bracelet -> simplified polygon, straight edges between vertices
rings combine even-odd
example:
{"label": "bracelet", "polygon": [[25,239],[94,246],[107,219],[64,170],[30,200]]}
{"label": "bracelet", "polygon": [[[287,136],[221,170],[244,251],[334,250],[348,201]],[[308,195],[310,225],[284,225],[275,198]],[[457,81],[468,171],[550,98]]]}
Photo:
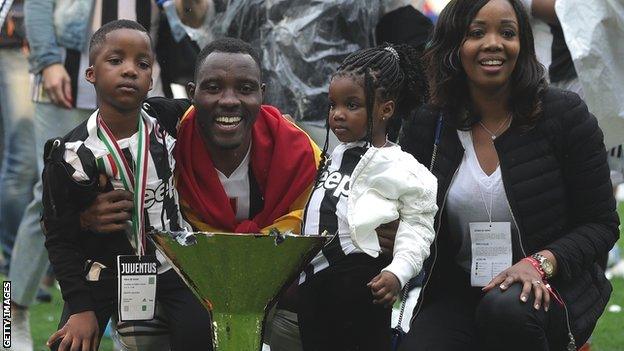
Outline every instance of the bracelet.
{"label": "bracelet", "polygon": [[541,267],[540,263],[535,258],[531,257],[526,257],[521,260],[523,260],[529,262],[538,272],[540,275],[543,281],[546,281],[546,275],[542,268]]}

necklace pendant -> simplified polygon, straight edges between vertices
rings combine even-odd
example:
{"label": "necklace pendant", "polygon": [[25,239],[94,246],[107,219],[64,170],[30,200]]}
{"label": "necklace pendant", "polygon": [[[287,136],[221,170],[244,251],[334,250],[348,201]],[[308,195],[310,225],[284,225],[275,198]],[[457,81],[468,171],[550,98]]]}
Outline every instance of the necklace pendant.
{"label": "necklace pendant", "polygon": [[491,139],[493,142],[496,138],[496,135],[491,135]]}

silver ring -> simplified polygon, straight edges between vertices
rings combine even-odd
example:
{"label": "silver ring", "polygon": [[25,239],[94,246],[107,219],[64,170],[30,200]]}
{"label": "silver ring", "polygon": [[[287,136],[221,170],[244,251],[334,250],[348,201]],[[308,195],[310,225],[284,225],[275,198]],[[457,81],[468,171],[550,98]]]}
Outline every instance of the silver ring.
{"label": "silver ring", "polygon": [[535,285],[541,285],[542,283],[542,282],[538,280],[536,280],[532,281],[532,284]]}

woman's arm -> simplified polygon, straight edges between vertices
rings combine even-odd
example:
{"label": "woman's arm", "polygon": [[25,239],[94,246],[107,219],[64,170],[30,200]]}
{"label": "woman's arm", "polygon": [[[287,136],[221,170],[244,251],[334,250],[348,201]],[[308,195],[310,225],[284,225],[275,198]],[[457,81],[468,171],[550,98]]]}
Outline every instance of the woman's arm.
{"label": "woman's arm", "polygon": [[570,220],[573,221],[571,228],[565,235],[544,248],[554,255],[558,271],[557,276],[566,280],[572,279],[576,272],[589,268],[601,257],[606,256],[619,237],[619,221],[611,185],[603,136],[595,117],[590,114],[585,104],[576,94],[565,92],[568,107],[562,114],[561,122],[564,135],[564,156],[562,160],[562,170],[565,184]]}

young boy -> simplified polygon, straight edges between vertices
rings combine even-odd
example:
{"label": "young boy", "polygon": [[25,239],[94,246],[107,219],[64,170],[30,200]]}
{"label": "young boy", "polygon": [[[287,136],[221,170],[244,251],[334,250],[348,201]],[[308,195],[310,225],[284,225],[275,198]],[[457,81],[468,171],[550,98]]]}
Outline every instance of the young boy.
{"label": "young boy", "polygon": [[[60,284],[65,303],[58,330],[47,342],[53,350],[96,350],[109,317],[117,315],[119,309],[125,312],[134,307],[120,303],[117,279],[119,256],[149,260],[154,254],[154,248],[146,244],[145,233],[149,228],[160,230],[180,230],[182,221],[178,206],[178,197],[173,184],[173,169],[175,164],[172,153],[175,142],[141,106],[152,85],[151,74],[154,59],[150,39],[144,27],[134,21],[118,20],[102,26],[92,37],[89,49],[89,67],[86,71],[86,79],[94,85],[99,108],[88,119],[63,138],[50,140],[46,145],[43,178],[44,229],[49,257]],[[153,261],[158,271],[155,298],[169,321],[171,349],[211,349],[210,316],[159,253]],[[134,202],[121,205],[115,215],[119,222],[128,222],[124,229],[112,234],[98,233],[81,225],[80,213],[93,202],[103,186],[108,189],[125,189],[134,193]],[[142,317],[130,317],[131,322]]]}

